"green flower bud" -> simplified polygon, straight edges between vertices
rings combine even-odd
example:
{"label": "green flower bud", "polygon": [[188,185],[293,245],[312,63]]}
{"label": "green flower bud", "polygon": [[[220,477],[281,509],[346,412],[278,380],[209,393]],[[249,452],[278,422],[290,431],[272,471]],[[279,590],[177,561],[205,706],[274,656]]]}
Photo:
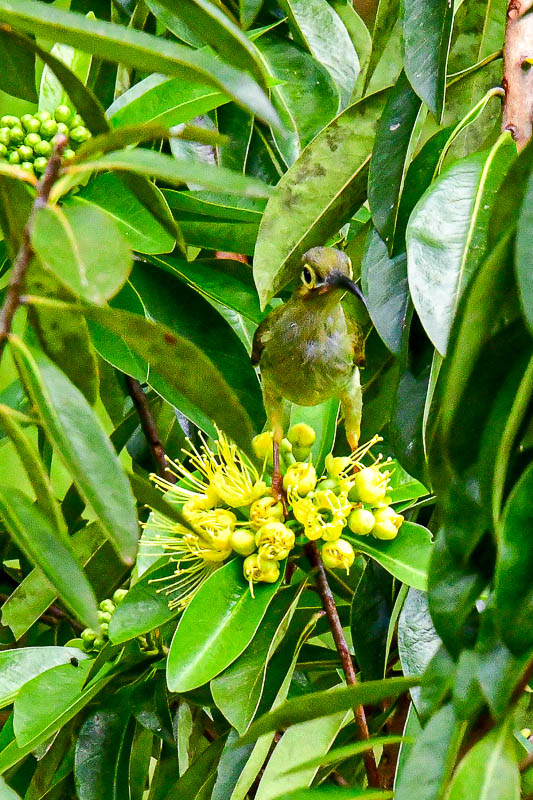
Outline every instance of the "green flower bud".
{"label": "green flower bud", "polygon": [[10,128],[6,126],[0,128],[0,143],[4,145],[7,148],[10,144],[11,139],[10,132]]}
{"label": "green flower bud", "polygon": [[53,138],[57,133],[58,128],[56,120],[49,119],[42,122],[40,126],[40,133],[42,137],[49,140]]}
{"label": "green flower bud", "polygon": [[20,164],[21,160],[19,155],[17,151],[12,151],[8,156],[8,163],[16,165]]}
{"label": "green flower bud", "polygon": [[110,599],[104,599],[99,603],[99,607],[101,611],[106,612],[110,614],[113,614],[116,608],[115,603]]}
{"label": "green flower bud", "polygon": [[84,643],[84,644],[89,650],[92,645],[97,637],[97,633],[91,628],[86,628],[81,632],[80,637]]}
{"label": "green flower bud", "polygon": [[109,637],[109,623],[107,622],[102,622],[100,626],[100,628],[103,638],[106,639]]}
{"label": "green flower bud", "polygon": [[35,148],[42,140],[38,133],[29,133],[24,140],[24,144],[29,147],[30,147],[34,150]]}
{"label": "green flower bud", "polygon": [[69,135],[69,126],[61,122],[58,122],[57,127],[57,133],[62,134],[68,137]]}
{"label": "green flower bud", "polygon": [[0,118],[0,126],[3,127],[13,128],[14,127],[20,127],[21,123],[20,119],[13,115],[5,115]]}
{"label": "green flower bud", "polygon": [[112,617],[112,614],[106,611],[99,610],[97,613],[97,616],[100,623],[104,623],[105,622],[109,623]]}
{"label": "green flower bud", "polygon": [[369,511],[363,508],[358,508],[353,510],[348,518],[348,526],[353,533],[357,535],[368,535],[373,529],[375,522],[375,518],[371,511]]}
{"label": "green flower bud", "polygon": [[291,427],[288,433],[288,439],[293,446],[297,446],[309,448],[313,445],[316,439],[316,434],[313,428],[305,423],[297,423]]}
{"label": "green flower bud", "polygon": [[50,120],[52,116],[50,112],[45,110],[39,110],[34,116],[35,118],[39,120],[40,123]]}
{"label": "green flower bud", "polygon": [[322,559],[325,566],[333,569],[338,568],[345,568],[348,575],[349,569],[353,563],[355,558],[355,554],[351,545],[348,541],[340,538],[333,541],[328,541],[323,544],[321,551]]}
{"label": "green flower bud", "polygon": [[301,462],[306,461],[311,453],[311,448],[309,447],[294,445],[293,448],[293,453],[295,460]]}
{"label": "green flower bud", "polygon": [[371,534],[376,538],[384,540],[390,540],[396,537],[404,519],[402,515],[398,514],[391,508],[387,506],[374,510],[375,524]]}
{"label": "green flower bud", "polygon": [[46,140],[40,139],[40,141],[35,145],[34,149],[34,153],[38,156],[49,157],[52,151],[52,146],[50,142]]}
{"label": "green flower bud", "polygon": [[105,641],[102,637],[98,637],[94,640],[93,645],[93,649],[97,650],[101,650],[104,646],[106,642]]}
{"label": "green flower bud", "polygon": [[348,495],[349,499],[353,502],[360,501],[373,506],[383,500],[387,492],[389,476],[389,472],[381,473],[377,467],[373,466],[362,469],[354,475],[354,485]]}
{"label": "green flower bud", "polygon": [[63,156],[64,160],[68,160],[72,159],[76,155],[74,150],[67,148],[64,152]]}
{"label": "green flower bud", "polygon": [[[20,121],[23,129],[28,132],[35,132],[35,126],[37,122],[33,114],[26,113],[22,116]],[[38,125],[37,128],[38,131]]]}
{"label": "green flower bud", "polygon": [[112,598],[113,602],[117,605],[118,605],[124,600],[128,593],[127,589],[120,588],[115,591]]}
{"label": "green flower bud", "polygon": [[5,159],[7,156],[7,148],[4,144],[0,143],[0,158]]}
{"label": "green flower bud", "polygon": [[24,161],[20,163],[20,168],[25,171],[31,174],[34,174],[33,165],[30,161]]}
{"label": "green flower bud", "polygon": [[33,161],[34,157],[34,152],[32,148],[26,145],[22,144],[17,149],[17,153],[18,151],[21,161]]}
{"label": "green flower bud", "polygon": [[73,115],[71,110],[68,106],[63,104],[56,107],[54,114],[55,120],[59,123],[68,123]]}
{"label": "green flower bud", "polygon": [[34,159],[33,166],[36,173],[41,174],[45,171],[48,163],[48,158],[41,156]]}
{"label": "green flower bud", "polygon": [[70,138],[74,143],[80,144],[90,139],[91,135],[90,131],[84,126],[79,126],[70,130]]}
{"label": "green flower bud", "polygon": [[15,146],[23,143],[26,134],[22,127],[18,126],[11,127],[10,138],[10,143]]}
{"label": "green flower bud", "polygon": [[70,129],[85,125],[83,118],[78,114],[75,114],[69,122],[69,125]]}
{"label": "green flower bud", "polygon": [[237,528],[232,532],[230,539],[230,543],[232,550],[242,556],[249,556],[256,550],[255,538],[255,534],[250,530],[243,528]]}

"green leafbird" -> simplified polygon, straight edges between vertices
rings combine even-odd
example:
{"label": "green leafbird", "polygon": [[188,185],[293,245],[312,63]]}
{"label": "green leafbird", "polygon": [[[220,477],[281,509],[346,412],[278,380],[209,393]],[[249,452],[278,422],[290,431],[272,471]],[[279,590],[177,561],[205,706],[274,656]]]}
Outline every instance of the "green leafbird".
{"label": "green leafbird", "polygon": [[283,494],[279,457],[284,425],[284,400],[303,406],[313,406],[337,396],[341,402],[348,441],[352,449],[356,449],[359,437],[362,408],[362,394],[358,367],[364,363],[364,339],[360,326],[346,314],[341,303],[342,295],[348,290],[365,301],[359,289],[353,281],[351,261],[345,253],[331,247],[316,247],[309,250],[302,258],[301,284],[287,303],[276,308],[261,322],[255,333],[252,352],[252,363],[260,366],[264,404],[273,438],[273,494],[282,500]]}

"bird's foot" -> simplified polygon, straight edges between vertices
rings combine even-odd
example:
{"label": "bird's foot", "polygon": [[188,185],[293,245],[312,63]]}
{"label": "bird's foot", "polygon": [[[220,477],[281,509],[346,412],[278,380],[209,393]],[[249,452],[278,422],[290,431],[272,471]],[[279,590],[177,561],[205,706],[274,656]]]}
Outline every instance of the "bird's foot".
{"label": "bird's foot", "polygon": [[282,503],[285,519],[289,517],[287,495],[283,487],[283,478],[281,474],[274,474],[272,481],[272,488],[271,486],[272,495],[276,500]]}

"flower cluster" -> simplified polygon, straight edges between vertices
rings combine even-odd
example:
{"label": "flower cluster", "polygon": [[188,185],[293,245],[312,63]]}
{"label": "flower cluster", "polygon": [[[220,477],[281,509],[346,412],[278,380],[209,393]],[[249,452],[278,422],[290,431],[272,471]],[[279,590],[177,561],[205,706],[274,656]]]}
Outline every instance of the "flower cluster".
{"label": "flower cluster", "polygon": [[67,160],[75,155],[75,149],[90,138],[91,134],[80,115],[74,114],[67,105],[59,105],[55,110],[54,115],[44,110],[31,114],[25,114],[20,118],[13,115],[5,115],[0,118],[0,159],[19,167],[33,175],[41,175],[45,170],[57,135],[64,135],[68,137],[69,148],[65,149],[64,156]]}
{"label": "flower cluster", "polygon": [[203,440],[199,449],[190,444],[184,462],[171,462],[171,469],[177,480],[175,484],[154,475],[150,476],[171,502],[177,503],[187,525],[175,522],[154,511],[143,537],[143,546],[168,553],[176,568],[170,578],[156,578],[166,584],[159,590],[168,593],[170,608],[183,609],[207,578],[227,559],[236,555],[243,558],[243,572],[253,596],[255,583],[275,583],[280,577],[280,562],[286,559],[294,548],[309,541],[321,540],[321,556],[326,567],[350,569],[356,556],[351,543],[342,536],[346,530],[361,536],[371,535],[379,539],[393,539],[397,534],[404,518],[390,507],[391,498],[387,495],[391,473],[381,456],[366,465],[371,447],[381,440],[377,436],[346,458],[327,455],[324,475],[318,477],[310,455],[316,434],[310,426],[301,423],[292,426],[280,449],[286,505],[274,497],[269,485],[272,465],[272,435],[268,432],[256,436],[252,443],[255,455],[263,465],[261,473],[248,458],[220,432],[213,448]]}
{"label": "flower cluster", "polygon": [[108,640],[109,624],[116,607],[123,601],[127,594],[127,589],[117,589],[114,593],[112,598],[108,598],[101,601],[99,605],[98,616],[100,627],[99,631],[89,628],[84,629],[80,635],[83,645],[83,649],[87,652],[92,652],[101,650]]}

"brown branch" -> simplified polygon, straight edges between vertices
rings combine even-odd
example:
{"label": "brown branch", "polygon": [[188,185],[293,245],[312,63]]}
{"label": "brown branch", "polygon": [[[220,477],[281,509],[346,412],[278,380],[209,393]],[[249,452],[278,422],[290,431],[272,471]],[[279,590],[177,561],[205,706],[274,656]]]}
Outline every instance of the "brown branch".
{"label": "brown branch", "polygon": [[504,51],[504,73],[503,84],[505,95],[503,111],[502,130],[509,130],[520,151],[531,138],[533,117],[533,64],[529,59],[533,60],[533,14],[531,10],[533,0],[510,0],[507,11],[507,20]]}
{"label": "brown branch", "polygon": [[21,303],[21,296],[27,271],[33,255],[33,249],[31,243],[31,232],[36,213],[47,205],[51,190],[58,176],[61,165],[62,156],[67,143],[67,136],[58,135],[54,148],[42,178],[37,185],[38,192],[33,204],[32,210],[24,229],[20,248],[14,263],[11,278],[3,305],[0,311],[0,360],[11,329],[14,316]]}
{"label": "brown branch", "polygon": [[[347,685],[357,685],[357,680],[350,652],[342,627],[333,595],[328,582],[326,573],[317,546],[315,542],[310,542],[306,547],[306,553],[312,566],[316,573],[316,583],[342,665]],[[369,786],[375,788],[380,788],[380,777],[373,752],[370,748],[362,754]],[[365,712],[363,706],[355,706],[353,710],[359,740],[366,740],[370,738]]]}
{"label": "brown branch", "polygon": [[139,381],[131,377],[126,375],[126,381],[129,393],[131,397],[139,417],[142,429],[146,439],[159,476],[172,483],[176,483],[176,478],[168,467],[167,457],[148,401]]}

